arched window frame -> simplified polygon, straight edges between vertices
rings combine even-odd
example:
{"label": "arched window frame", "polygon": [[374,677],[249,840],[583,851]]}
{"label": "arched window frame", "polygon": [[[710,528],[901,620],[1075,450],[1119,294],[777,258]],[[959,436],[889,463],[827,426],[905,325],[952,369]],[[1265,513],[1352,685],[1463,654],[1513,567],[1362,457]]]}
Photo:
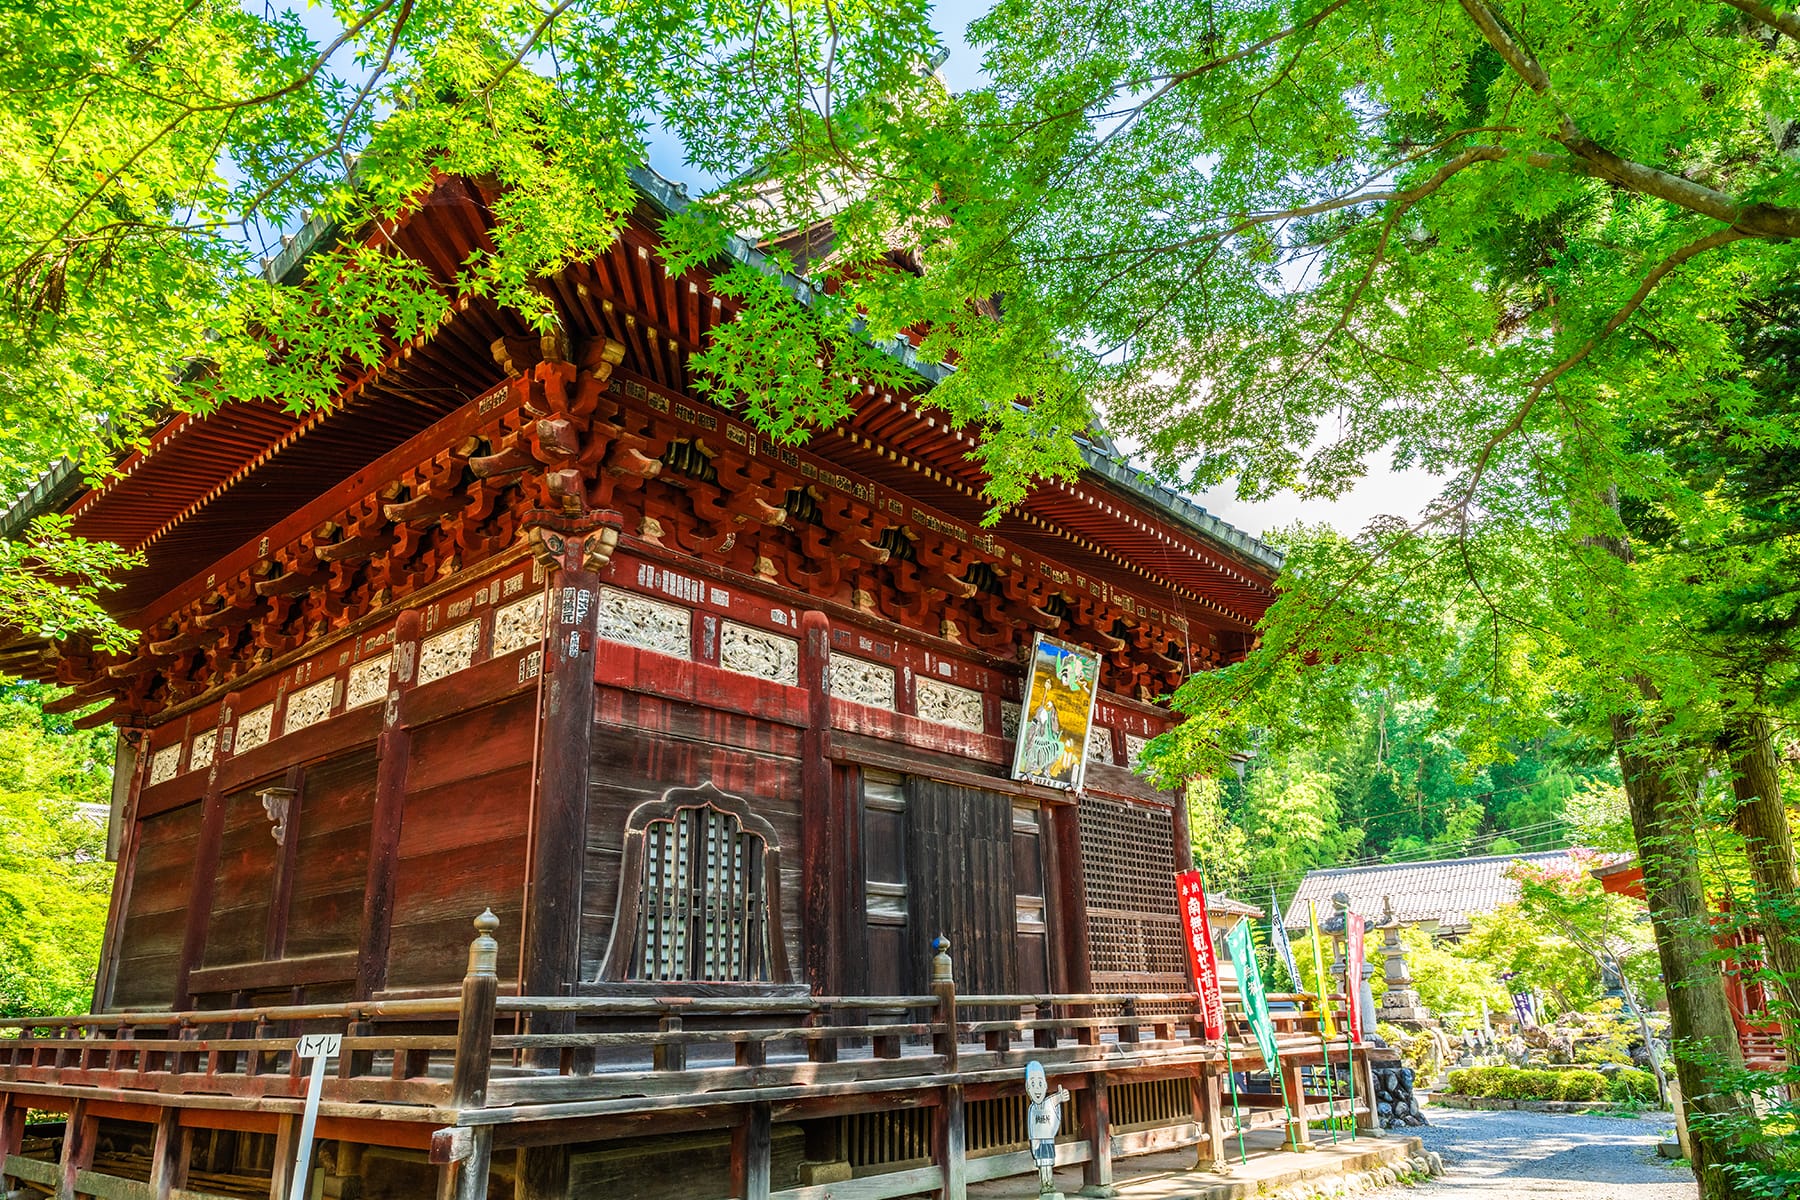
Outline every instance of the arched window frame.
{"label": "arched window frame", "polygon": [[[630,979],[631,964],[637,952],[648,827],[657,821],[677,821],[682,811],[709,808],[735,819],[744,833],[762,842],[762,870],[769,977],[768,981],[721,982],[719,986],[778,986],[790,983],[780,896],[780,842],[771,823],[750,810],[746,801],[707,782],[697,787],[668,789],[659,799],[638,805],[628,815],[624,830],[619,888],[611,934],[602,963],[599,982],[643,984],[657,982]],[[669,981],[672,987],[709,981]]]}

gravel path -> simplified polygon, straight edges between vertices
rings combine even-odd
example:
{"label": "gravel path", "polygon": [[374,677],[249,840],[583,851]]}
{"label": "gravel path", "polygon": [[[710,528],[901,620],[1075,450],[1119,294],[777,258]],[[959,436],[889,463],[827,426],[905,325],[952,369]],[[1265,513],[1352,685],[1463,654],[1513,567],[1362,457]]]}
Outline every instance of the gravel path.
{"label": "gravel path", "polygon": [[1694,1200],[1698,1189],[1688,1168],[1657,1156],[1655,1146],[1672,1137],[1672,1120],[1659,1114],[1635,1120],[1509,1111],[1471,1111],[1428,1107],[1429,1126],[1397,1132],[1420,1135],[1427,1149],[1437,1151],[1445,1161],[1446,1175],[1414,1188],[1391,1188],[1369,1195],[1399,1200],[1403,1197],[1449,1197],[1488,1200]]}

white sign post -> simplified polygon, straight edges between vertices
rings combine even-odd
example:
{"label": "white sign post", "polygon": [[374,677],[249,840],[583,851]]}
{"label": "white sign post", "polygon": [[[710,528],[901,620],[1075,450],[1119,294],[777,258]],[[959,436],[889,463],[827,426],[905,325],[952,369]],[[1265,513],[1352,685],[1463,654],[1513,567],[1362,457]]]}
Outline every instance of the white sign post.
{"label": "white sign post", "polygon": [[327,1062],[340,1053],[342,1036],[338,1034],[319,1034],[302,1037],[297,1041],[294,1053],[299,1058],[313,1060],[296,1153],[296,1163],[289,1200],[306,1200],[310,1167],[310,1157]]}

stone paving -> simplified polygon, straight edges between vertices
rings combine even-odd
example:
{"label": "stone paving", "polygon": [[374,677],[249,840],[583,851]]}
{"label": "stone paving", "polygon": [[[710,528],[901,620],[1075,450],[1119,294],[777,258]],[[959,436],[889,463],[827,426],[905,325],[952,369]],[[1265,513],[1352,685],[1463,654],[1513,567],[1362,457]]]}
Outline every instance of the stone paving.
{"label": "stone paving", "polygon": [[1695,1200],[1698,1188],[1686,1166],[1657,1156],[1656,1145],[1673,1137],[1671,1120],[1666,1114],[1650,1114],[1636,1120],[1514,1111],[1471,1111],[1427,1107],[1428,1126],[1410,1130],[1443,1159],[1445,1174],[1415,1187],[1389,1188],[1366,1194],[1372,1200],[1450,1198],[1464,1200]]}

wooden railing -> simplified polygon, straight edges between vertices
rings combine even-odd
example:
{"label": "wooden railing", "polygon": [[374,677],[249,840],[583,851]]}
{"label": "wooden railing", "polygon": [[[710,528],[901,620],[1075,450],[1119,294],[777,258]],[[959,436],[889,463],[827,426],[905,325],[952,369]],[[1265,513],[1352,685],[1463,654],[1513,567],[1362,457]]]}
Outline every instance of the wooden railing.
{"label": "wooden railing", "polygon": [[[305,1092],[303,1065],[293,1054],[294,1039],[306,1033],[341,1032],[342,1052],[323,1093],[328,1104],[408,1106],[437,1110],[414,1119],[480,1121],[519,1119],[528,1107],[547,1119],[571,1103],[591,1114],[727,1102],[755,1092],[764,1100],[930,1085],[945,1076],[1013,1072],[1034,1058],[1048,1069],[1223,1064],[1225,1045],[1203,1038],[1194,993],[958,995],[947,969],[930,994],[871,997],[501,997],[492,968],[493,938],[484,928],[475,943],[461,997],[181,1012],[134,1012],[0,1021],[0,1089],[100,1089],[114,1092],[298,1100]],[[1270,996],[1299,1007],[1273,1011],[1283,1058],[1319,1055],[1318,1015],[1311,995]],[[1232,1057],[1238,1070],[1260,1070],[1262,1062],[1232,995],[1227,994]],[[958,1008],[984,1015],[961,1020]]]}
{"label": "wooden railing", "polygon": [[[37,1097],[182,1105],[185,1097],[220,1097],[287,1114],[297,1111],[306,1083],[293,1044],[302,1033],[341,1032],[342,1052],[323,1090],[327,1113],[434,1126],[448,1138],[434,1153],[460,1196],[482,1196],[495,1130],[506,1125],[668,1110],[740,1106],[753,1127],[778,1104],[820,1112],[878,1094],[928,1088],[939,1129],[959,1129],[964,1089],[1012,1088],[1031,1059],[1082,1094],[1083,1142],[1073,1152],[1095,1182],[1110,1178],[1110,1155],[1211,1140],[1216,1154],[1224,1136],[1218,1090],[1227,1046],[1204,1038],[1194,993],[958,995],[947,953],[938,957],[929,994],[872,997],[593,996],[558,998],[499,996],[493,917],[482,914],[460,996],[172,1013],[122,1013],[0,1021],[0,1100],[20,1111]],[[1306,1094],[1300,1070],[1323,1061],[1344,1062],[1343,1041],[1324,1049],[1312,995],[1272,995],[1281,1065],[1276,1095],[1245,1106],[1253,1124],[1280,1125],[1284,1098],[1298,1116],[1289,1129],[1303,1139],[1308,1117],[1351,1114],[1346,1102]],[[1121,1072],[1192,1079],[1194,1112],[1161,1134],[1114,1137],[1106,1120],[1106,1082]],[[1235,1070],[1263,1069],[1236,998],[1228,993],[1228,1027]],[[933,1150],[946,1184],[969,1164],[961,1150],[947,1142]],[[1359,1083],[1358,1123],[1373,1126],[1367,1087]],[[982,1160],[981,1172],[1002,1172],[1012,1159]],[[0,1127],[0,1154],[17,1152],[15,1139]]]}

